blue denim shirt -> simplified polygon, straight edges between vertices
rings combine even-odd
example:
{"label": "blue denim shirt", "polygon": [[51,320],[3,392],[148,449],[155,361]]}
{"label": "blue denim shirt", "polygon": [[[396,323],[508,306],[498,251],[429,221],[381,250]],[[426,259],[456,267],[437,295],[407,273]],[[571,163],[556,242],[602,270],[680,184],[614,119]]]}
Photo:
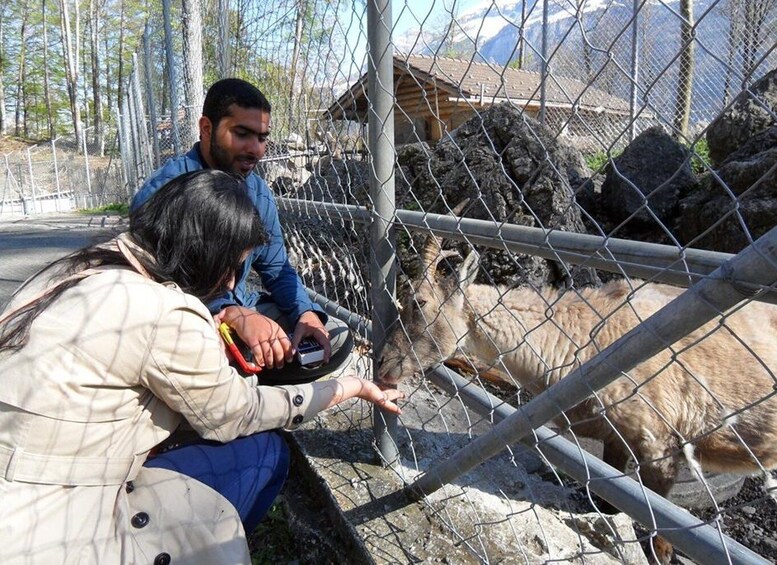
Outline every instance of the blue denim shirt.
{"label": "blue denim shirt", "polygon": [[[236,304],[242,306],[254,308],[260,299],[267,299],[260,292],[248,292],[246,281],[252,267],[257,271],[270,298],[287,317],[293,328],[304,311],[314,310],[325,324],[327,318],[320,306],[311,302],[296,271],[289,263],[274,197],[265,181],[255,173],[251,173],[246,179],[246,185],[250,196],[262,221],[269,238],[268,243],[253,250],[244,264],[240,275],[233,292],[228,292],[208,304],[209,311],[214,314],[227,306]],[[168,181],[186,172],[207,168],[199,150],[198,142],[188,153],[171,159],[147,179],[132,200],[131,209],[137,208]]]}

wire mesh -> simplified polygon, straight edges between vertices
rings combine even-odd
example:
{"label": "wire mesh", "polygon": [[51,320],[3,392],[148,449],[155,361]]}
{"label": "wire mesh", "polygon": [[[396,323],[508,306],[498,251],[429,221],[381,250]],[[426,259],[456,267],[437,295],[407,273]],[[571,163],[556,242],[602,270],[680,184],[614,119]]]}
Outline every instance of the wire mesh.
{"label": "wire mesh", "polygon": [[[382,368],[410,397],[396,439],[402,459],[393,471],[401,484],[409,484],[460,448],[493,429],[494,412],[479,413],[456,392],[445,394],[421,373],[445,363],[498,405],[525,407],[678,296],[683,289],[658,283],[672,270],[687,285],[709,274],[689,261],[697,248],[717,252],[718,264],[766,233],[775,223],[775,78],[775,3],[708,0],[693,3],[531,2],[392,2],[393,18],[370,22],[362,2],[283,0],[262,3],[226,0],[200,3],[202,59],[185,27],[197,21],[173,4],[152,14],[121,114],[120,140],[126,185],[131,193],[153,169],[194,143],[202,88],[225,74],[253,81],[273,103],[273,139],[258,170],[278,196],[290,256],[307,287],[365,321],[372,313],[370,260],[379,243],[369,239],[369,215],[377,208],[369,186],[375,170],[368,132],[386,124],[369,123],[375,100],[367,78],[369,26],[391,25],[393,81],[376,85],[394,95],[394,170],[397,209],[421,213],[419,226],[387,217],[394,224],[401,311],[400,320],[370,320],[393,328]],[[777,559],[773,503],[752,478],[737,499],[722,475],[697,475],[697,465],[765,474],[775,466],[773,306],[754,299],[746,281],[736,285],[749,299],[680,341],[664,343],[663,351],[558,415],[552,425],[577,448],[594,452],[636,482],[649,516],[655,507],[647,488],[682,501],[724,541],[722,559],[735,562],[743,556],[725,533],[769,560]],[[550,460],[547,436],[536,435],[485,463],[483,474],[465,474],[423,499],[429,515],[464,554],[480,562],[581,560],[637,562],[666,550],[657,539],[667,529],[654,517],[638,523],[605,513],[607,505],[594,494],[596,478],[574,480]],[[367,378],[375,370],[368,324],[354,322],[359,341],[354,369]],[[364,431],[368,417],[359,407],[340,411],[337,430]],[[559,232],[599,238],[594,246],[569,249],[553,242]],[[20,191],[26,172],[6,160],[6,190]],[[658,246],[672,259],[655,275],[643,274]],[[527,239],[521,252],[501,233],[519,228]],[[485,222],[496,231],[486,242],[472,221]],[[741,525],[750,515],[762,523],[763,536]],[[630,248],[636,260],[616,261],[616,249]],[[677,528],[690,540],[699,524]],[[440,217],[456,217],[453,226],[439,228]]]}

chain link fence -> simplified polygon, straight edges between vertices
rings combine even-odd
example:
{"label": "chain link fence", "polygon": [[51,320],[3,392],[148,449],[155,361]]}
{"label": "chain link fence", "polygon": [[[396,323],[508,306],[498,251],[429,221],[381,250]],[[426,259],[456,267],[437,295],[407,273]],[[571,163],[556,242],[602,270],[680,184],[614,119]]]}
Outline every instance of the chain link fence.
{"label": "chain link fence", "polygon": [[101,151],[93,137],[94,128],[85,128],[82,140],[77,140],[71,136],[61,136],[49,142],[32,145],[3,155],[0,164],[3,168],[3,179],[0,194],[0,215],[13,216],[65,212],[77,209],[91,209],[109,204],[125,202],[129,194],[127,185],[123,177],[116,136],[112,136],[108,143],[108,151]]}
{"label": "chain link fence", "polygon": [[[313,298],[350,324],[359,341],[354,368],[363,377],[381,376],[408,391],[406,412],[398,422],[375,414],[377,445],[408,497],[422,499],[430,519],[445,531],[457,556],[479,562],[573,560],[642,562],[646,555],[667,559],[667,539],[695,562],[775,562],[777,542],[769,470],[777,466],[773,287],[777,265],[772,250],[776,212],[777,5],[771,1],[708,0],[691,3],[442,2],[215,1],[162,7],[150,20],[122,107],[116,109],[124,177],[130,193],[169,156],[186,151],[196,139],[203,89],[221,76],[240,76],[257,84],[273,103],[273,140],[258,170],[277,194],[290,254]],[[358,407],[340,411],[334,429],[356,432],[370,428],[370,415]],[[738,475],[702,473],[699,468],[761,474],[763,479],[743,481]],[[408,548],[380,548],[393,559],[407,559]],[[693,516],[664,500],[664,496],[693,509]],[[471,474],[482,464],[488,480]],[[631,517],[606,512],[611,504]]]}

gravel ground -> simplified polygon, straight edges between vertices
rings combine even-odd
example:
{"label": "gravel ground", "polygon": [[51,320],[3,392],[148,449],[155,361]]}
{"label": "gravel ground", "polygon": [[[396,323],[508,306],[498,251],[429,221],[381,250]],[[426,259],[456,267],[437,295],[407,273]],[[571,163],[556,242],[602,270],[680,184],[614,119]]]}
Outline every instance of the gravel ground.
{"label": "gravel ground", "polygon": [[[746,479],[742,488],[738,495],[730,499],[723,504],[719,514],[723,532],[737,541],[760,555],[772,563],[777,563],[777,503],[764,493],[762,477],[755,477]],[[714,520],[716,513],[714,509],[706,509],[694,514],[705,520]]]}

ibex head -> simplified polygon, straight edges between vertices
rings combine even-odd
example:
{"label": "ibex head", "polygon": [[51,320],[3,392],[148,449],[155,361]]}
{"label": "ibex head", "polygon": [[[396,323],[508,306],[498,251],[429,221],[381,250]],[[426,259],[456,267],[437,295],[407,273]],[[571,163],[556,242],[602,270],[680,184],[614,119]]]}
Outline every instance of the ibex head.
{"label": "ibex head", "polygon": [[442,250],[440,243],[435,236],[429,235],[422,252],[422,268],[420,278],[411,282],[411,291],[402,302],[399,322],[389,335],[383,351],[380,372],[382,380],[387,383],[396,383],[403,378],[420,372],[453,356],[463,340],[470,333],[469,318],[466,307],[465,292],[477,273],[479,255],[475,252],[470,253],[456,272],[441,280],[437,280],[437,268],[444,258],[458,255],[456,251]]}

